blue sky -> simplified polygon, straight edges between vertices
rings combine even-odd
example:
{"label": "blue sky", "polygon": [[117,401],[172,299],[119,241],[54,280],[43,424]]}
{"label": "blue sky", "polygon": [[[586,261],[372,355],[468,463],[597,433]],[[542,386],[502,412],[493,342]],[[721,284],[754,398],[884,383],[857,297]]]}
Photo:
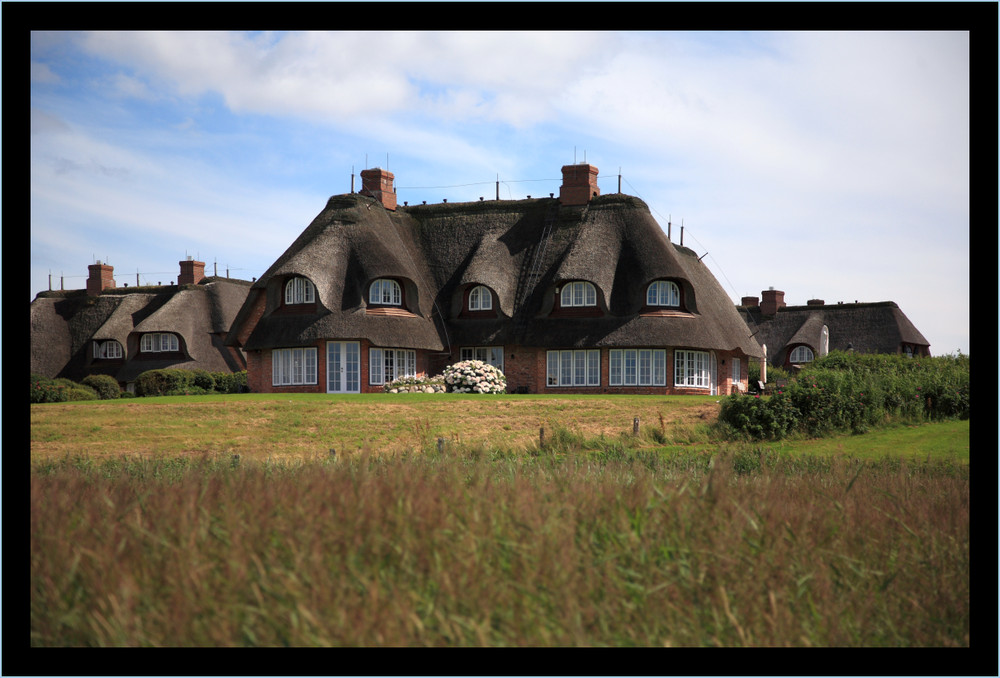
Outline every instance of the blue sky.
{"label": "blue sky", "polygon": [[118,286],[173,281],[188,254],[207,263],[206,272],[248,279],[260,276],[323,208],[329,196],[350,191],[352,174],[377,165],[394,172],[399,203],[477,200],[484,197],[518,198],[558,193],[563,165],[586,161],[598,167],[601,193],[621,191],[643,198],[663,228],[672,220],[672,237],[699,253],[735,302],[771,287],[784,291],[787,304],[894,300],[930,342],[933,355],[969,351],[969,135],[969,34],[964,32],[370,32],[242,33],[120,32],[31,34],[31,297],[49,286],[81,289],[94,259],[113,264]]}

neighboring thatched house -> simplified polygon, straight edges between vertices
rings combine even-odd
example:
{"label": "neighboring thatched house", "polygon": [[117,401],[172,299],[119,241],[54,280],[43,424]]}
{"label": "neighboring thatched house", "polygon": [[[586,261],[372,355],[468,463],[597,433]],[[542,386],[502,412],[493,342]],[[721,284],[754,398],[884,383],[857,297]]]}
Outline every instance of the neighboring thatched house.
{"label": "neighboring thatched house", "polygon": [[439,374],[447,364],[474,357],[496,365],[506,374],[509,391],[540,393],[725,393],[746,387],[748,361],[764,357],[730,299],[695,252],[670,242],[641,199],[619,194],[599,196],[596,167],[587,164],[564,166],[560,197],[397,206],[392,174],[379,168],[362,171],[363,191],[336,196],[254,285],[234,322],[227,343],[246,352],[250,390],[257,392],[376,392],[395,378]]}
{"label": "neighboring thatched house", "polygon": [[111,266],[99,262],[91,266],[86,290],[40,292],[31,303],[31,342],[30,371],[50,377],[65,377],[78,381],[91,374],[109,374],[129,391],[140,372],[162,368],[203,369],[213,372],[235,372],[247,369],[243,352],[223,343],[234,317],[246,298],[251,282],[204,275],[204,262],[182,260],[177,285],[132,287],[116,287]]}
{"label": "neighboring thatched house", "polygon": [[812,299],[804,306],[787,306],[784,301],[784,292],[772,289],[762,291],[762,301],[755,297],[743,297],[738,310],[754,334],[754,339],[766,348],[767,364],[784,368],[795,368],[824,355],[833,350],[925,356],[930,355],[928,342],[894,302],[824,304],[824,300]]}

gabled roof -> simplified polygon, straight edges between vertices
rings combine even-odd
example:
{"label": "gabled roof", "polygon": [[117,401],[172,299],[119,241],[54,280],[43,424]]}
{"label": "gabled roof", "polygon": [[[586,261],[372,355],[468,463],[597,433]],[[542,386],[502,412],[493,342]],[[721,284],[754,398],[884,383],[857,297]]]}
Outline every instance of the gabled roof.
{"label": "gabled roof", "polygon": [[[390,211],[368,196],[350,194],[331,197],[323,210],[255,284],[229,335],[230,344],[248,327],[260,296],[266,297],[266,310],[245,341],[246,350],[307,345],[323,338],[369,338],[375,345],[449,351],[458,345],[508,343],[538,346],[689,346],[695,348],[741,350],[748,355],[761,356],[761,350],[717,280],[691,250],[671,244],[641,199],[616,193],[592,198],[586,206],[562,206],[556,198],[403,206]],[[607,314],[600,318],[555,318],[548,315],[557,286],[574,279],[593,282]],[[674,317],[640,317],[647,284],[662,277],[674,280],[683,288],[690,313]],[[367,311],[367,285],[379,276],[402,279],[412,317],[388,317]],[[280,305],[282,284],[292,276],[306,276],[316,285],[316,312],[296,315],[272,312]],[[496,295],[497,318],[457,319],[464,287],[473,284],[487,285]],[[538,252],[537,276],[528,275]],[[542,238],[548,224],[550,236]]]}

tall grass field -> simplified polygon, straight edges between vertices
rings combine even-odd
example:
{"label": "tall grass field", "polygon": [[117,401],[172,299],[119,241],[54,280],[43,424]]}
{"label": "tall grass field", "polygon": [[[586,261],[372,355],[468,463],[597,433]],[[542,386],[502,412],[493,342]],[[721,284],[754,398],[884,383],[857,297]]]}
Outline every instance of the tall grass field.
{"label": "tall grass field", "polygon": [[642,396],[564,397],[493,395],[258,396],[246,394],[38,404],[31,406],[30,519],[30,642],[33,647],[351,646],[356,647],[625,647],[970,647],[969,421],[911,423],[860,435],[757,443],[724,441],[713,433],[719,398]]}

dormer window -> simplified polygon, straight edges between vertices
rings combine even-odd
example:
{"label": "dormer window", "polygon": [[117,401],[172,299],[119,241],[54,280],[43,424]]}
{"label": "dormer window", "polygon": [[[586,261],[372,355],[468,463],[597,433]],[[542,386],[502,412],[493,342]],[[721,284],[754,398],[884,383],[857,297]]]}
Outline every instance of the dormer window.
{"label": "dormer window", "polygon": [[291,279],[286,283],[284,299],[285,305],[304,304],[315,303],[315,286],[309,279],[301,277],[296,277]]}
{"label": "dormer window", "polygon": [[560,304],[563,308],[570,307],[575,307],[596,306],[597,302],[596,291],[594,285],[589,282],[583,281],[575,281],[564,284],[560,294]]}
{"label": "dormer window", "polygon": [[814,359],[814,352],[807,346],[796,346],[791,352],[789,359],[790,363],[801,363],[812,362]]}
{"label": "dormer window", "polygon": [[647,288],[646,304],[649,306],[661,306],[680,307],[680,291],[678,285],[671,281],[664,281],[655,281]]}
{"label": "dormer window", "polygon": [[469,311],[476,311],[492,310],[493,306],[492,301],[492,294],[490,290],[484,286],[475,286],[470,292],[469,297]]}
{"label": "dormer window", "polygon": [[142,335],[140,349],[143,353],[153,352],[175,352],[179,351],[179,343],[176,335],[169,333],[149,333]]}
{"label": "dormer window", "polygon": [[377,279],[370,285],[369,298],[369,303],[373,304],[401,306],[402,302],[402,294],[400,284],[394,280],[388,279]]}
{"label": "dormer window", "polygon": [[111,340],[100,342],[94,342],[93,347],[93,359],[121,359],[123,355],[122,347],[119,341]]}

